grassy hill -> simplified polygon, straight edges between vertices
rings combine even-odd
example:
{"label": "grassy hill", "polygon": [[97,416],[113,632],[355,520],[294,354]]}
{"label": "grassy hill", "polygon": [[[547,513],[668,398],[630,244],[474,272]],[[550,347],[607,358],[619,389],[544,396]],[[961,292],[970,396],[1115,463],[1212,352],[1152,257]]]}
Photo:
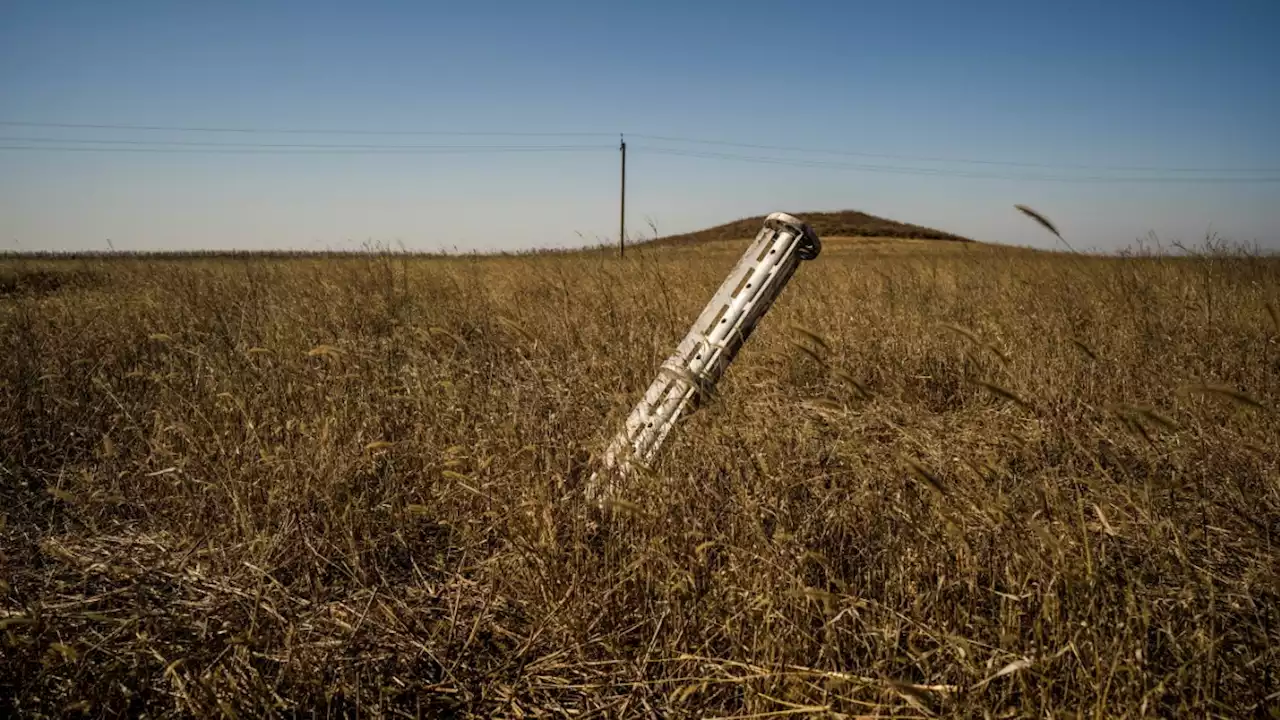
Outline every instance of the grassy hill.
{"label": "grassy hill", "polygon": [[[809,224],[820,237],[885,237],[911,239],[925,239],[972,242],[967,238],[930,228],[895,221],[852,210],[831,212],[792,213]],[[651,246],[696,244],[710,242],[754,237],[761,228],[765,215],[742,219],[694,232],[658,238],[643,244]]]}

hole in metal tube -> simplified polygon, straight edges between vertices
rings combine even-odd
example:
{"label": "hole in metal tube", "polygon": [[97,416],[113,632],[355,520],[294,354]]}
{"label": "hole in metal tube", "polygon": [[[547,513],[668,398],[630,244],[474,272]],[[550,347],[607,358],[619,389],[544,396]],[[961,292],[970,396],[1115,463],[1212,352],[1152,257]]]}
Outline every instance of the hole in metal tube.
{"label": "hole in metal tube", "polygon": [[724,317],[730,306],[726,304],[721,307],[711,322],[702,328],[702,332],[706,333],[711,331],[711,329],[715,327],[717,323],[716,321]]}

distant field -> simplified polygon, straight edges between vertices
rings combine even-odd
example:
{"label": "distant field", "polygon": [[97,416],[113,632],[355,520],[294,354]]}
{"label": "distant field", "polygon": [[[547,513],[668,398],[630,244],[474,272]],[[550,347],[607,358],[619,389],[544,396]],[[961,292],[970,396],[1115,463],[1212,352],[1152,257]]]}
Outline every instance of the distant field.
{"label": "distant field", "polygon": [[[886,237],[838,236],[821,236],[822,252],[828,256],[853,254],[859,256],[870,254],[916,255],[925,254],[939,258],[960,254],[988,252],[987,247],[967,242],[942,242],[933,240]],[[718,255],[722,254],[732,256],[734,261],[741,255],[751,240],[738,238],[733,240],[713,240],[690,244],[661,245],[656,247],[641,246],[642,251],[649,253],[660,253],[660,257],[681,257]],[[1001,253],[1010,254],[1027,251],[1019,248],[1002,248]],[[724,269],[727,274],[731,261]]]}
{"label": "distant field", "polygon": [[747,243],[743,240],[638,249],[623,260],[598,254],[462,259],[163,259],[3,260],[0,273],[0,715],[87,716],[652,717],[1247,717],[1276,711],[1280,695],[1280,260],[1220,252],[1203,258],[1091,258],[945,241],[830,239],[817,261],[805,263],[728,372],[714,400],[673,432],[653,473],[626,491],[631,512],[595,528],[579,496],[592,462]]}

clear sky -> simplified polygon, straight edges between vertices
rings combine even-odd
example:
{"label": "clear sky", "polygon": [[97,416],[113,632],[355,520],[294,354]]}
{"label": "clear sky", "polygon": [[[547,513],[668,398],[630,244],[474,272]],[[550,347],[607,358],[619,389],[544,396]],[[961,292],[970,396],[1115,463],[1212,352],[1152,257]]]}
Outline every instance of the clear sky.
{"label": "clear sky", "polygon": [[[673,233],[776,210],[855,209],[996,242],[1046,246],[1053,240],[1012,208],[1023,202],[1049,215],[1076,247],[1116,248],[1154,231],[1165,241],[1199,242],[1207,231],[1280,250],[1280,3],[1275,0],[1015,2],[921,0],[542,2],[471,0],[467,2],[19,2],[0,0],[0,122],[274,130],[349,130],[371,134],[180,131],[0,124],[0,250],[115,249],[256,248],[353,248],[367,241],[463,251],[578,245],[617,234],[618,133],[628,134],[628,230]],[[656,139],[645,135],[733,143],[718,145]],[[459,133],[584,133],[579,135],[484,135]],[[786,151],[749,146],[801,147],[823,152]]]}

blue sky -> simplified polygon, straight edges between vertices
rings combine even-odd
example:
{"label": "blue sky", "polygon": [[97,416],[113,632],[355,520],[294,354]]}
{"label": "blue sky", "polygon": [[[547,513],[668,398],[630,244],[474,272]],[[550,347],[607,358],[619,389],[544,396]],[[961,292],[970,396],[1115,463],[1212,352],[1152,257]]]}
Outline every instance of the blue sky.
{"label": "blue sky", "polygon": [[[1280,49],[1275,40],[1280,14],[1277,2],[841,2],[467,2],[65,2],[0,2],[0,121],[97,125],[444,133],[585,133],[553,136],[227,133],[1,125],[0,146],[43,149],[0,150],[0,250],[117,249],[250,248],[351,248],[369,240],[421,249],[491,250],[570,245],[617,236],[617,134],[628,135],[628,224],[633,232],[680,232],[749,215],[851,208],[1003,243],[1048,246],[1052,240],[1011,207],[1022,202],[1049,214],[1076,247],[1117,248],[1153,231],[1166,241],[1198,242],[1210,230],[1230,239],[1280,248]],[[347,152],[258,145],[482,145],[485,149]],[[643,135],[822,150],[808,153],[651,139]],[[494,146],[583,146],[572,150],[496,151]],[[65,147],[110,148],[111,152],[52,150]]]}

